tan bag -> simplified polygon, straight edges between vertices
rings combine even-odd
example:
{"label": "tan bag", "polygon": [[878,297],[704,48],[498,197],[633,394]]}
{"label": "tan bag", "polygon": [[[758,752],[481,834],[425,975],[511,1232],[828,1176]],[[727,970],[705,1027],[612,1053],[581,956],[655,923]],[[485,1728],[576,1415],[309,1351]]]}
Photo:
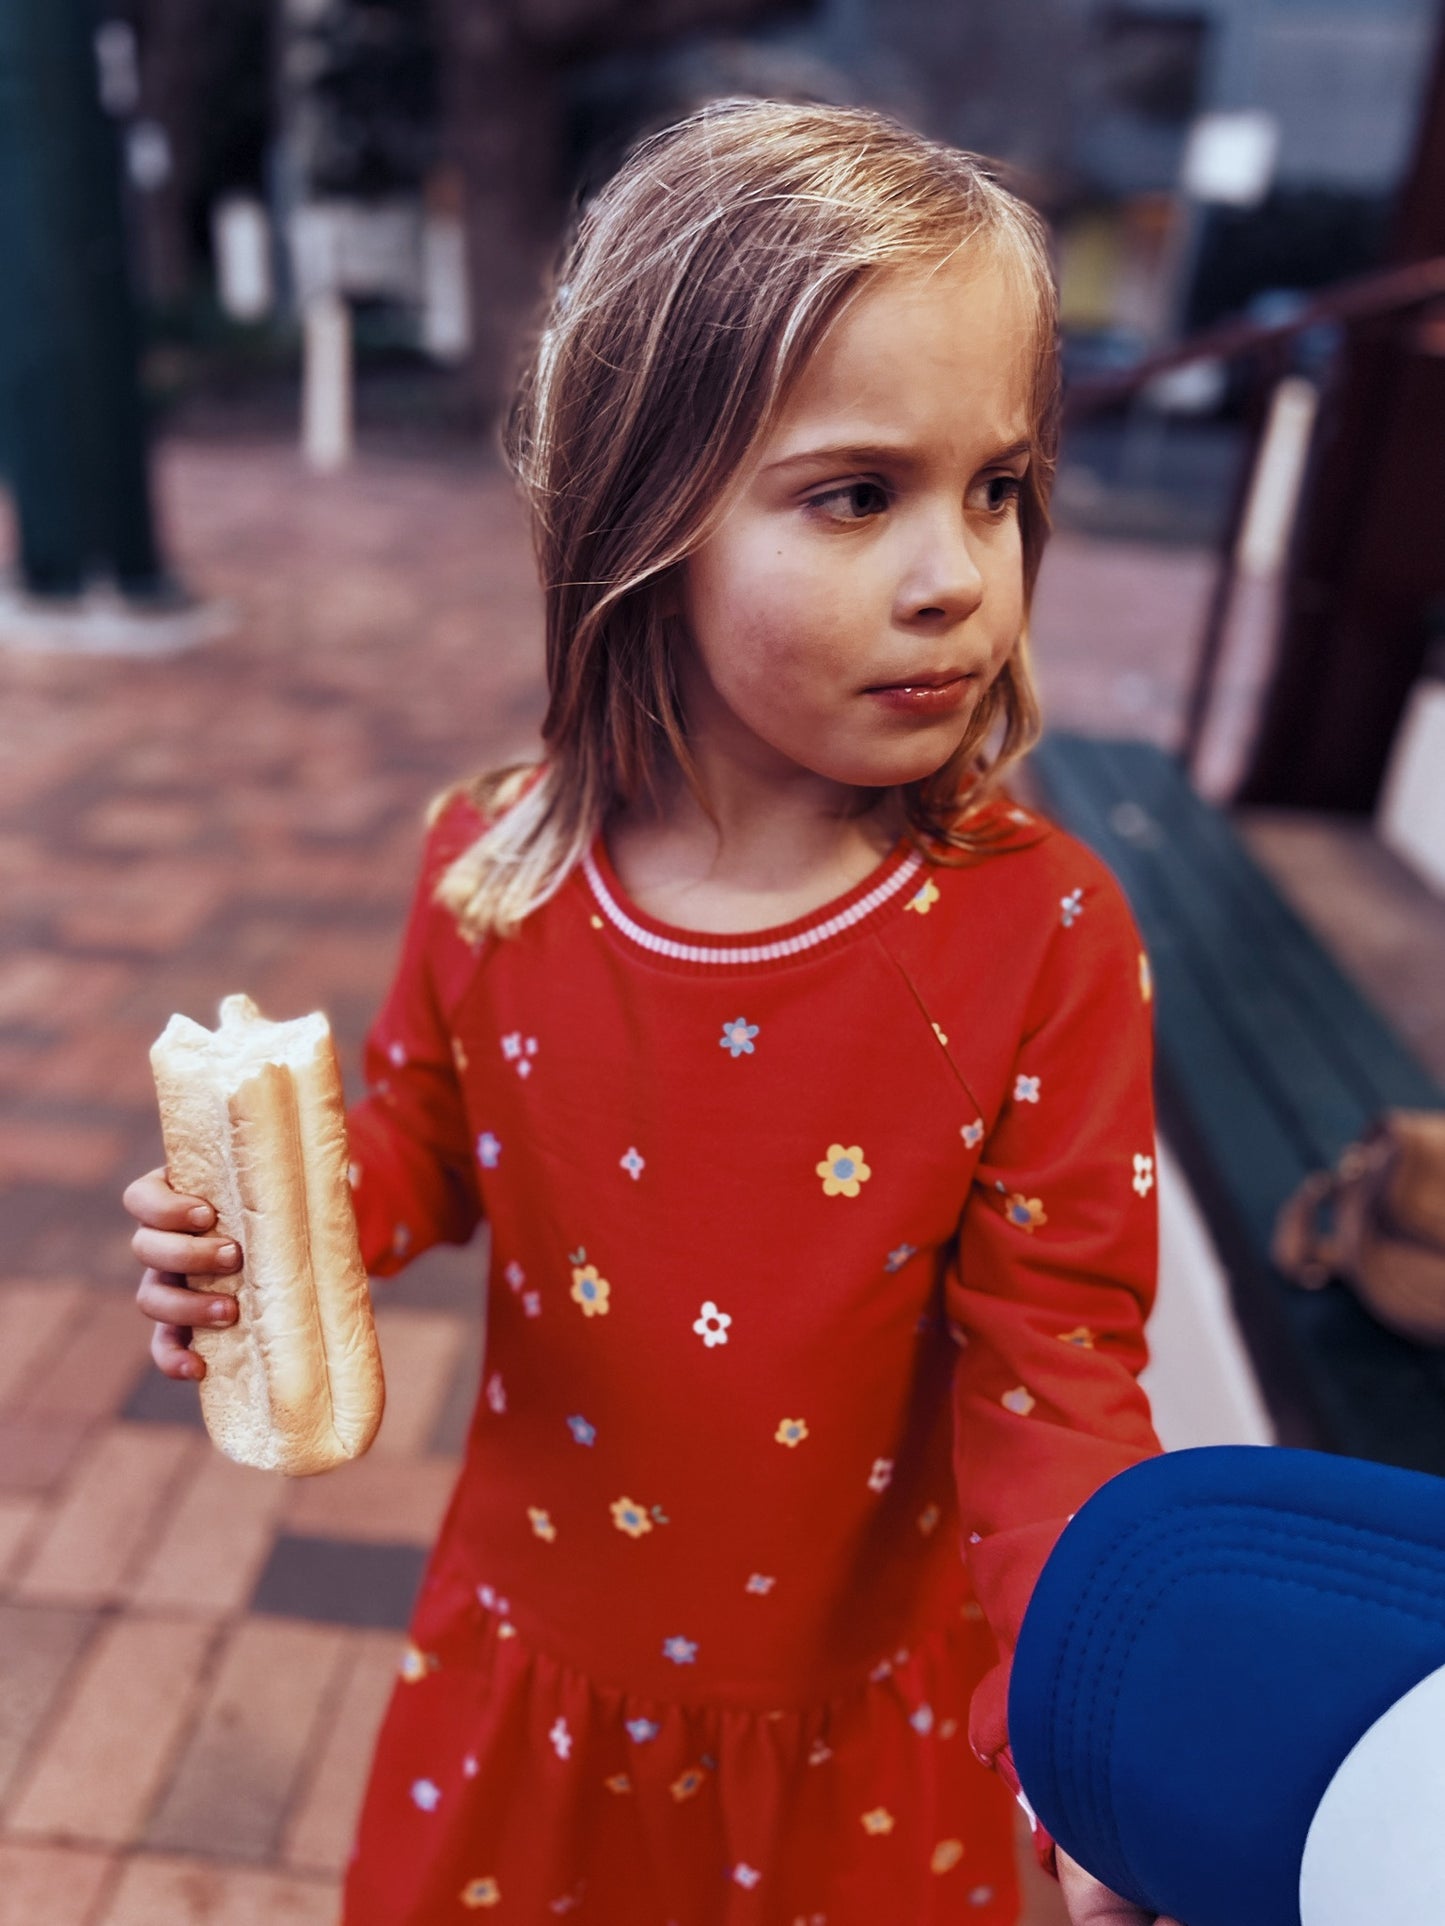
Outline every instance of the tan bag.
{"label": "tan bag", "polygon": [[1284,1275],[1303,1288],[1319,1289],[1332,1280],[1345,1282],[1379,1323],[1418,1343],[1445,1347],[1445,1112],[1394,1111],[1385,1113],[1362,1140],[1347,1149],[1334,1170],[1309,1176],[1279,1213],[1272,1248],[1273,1261]]}

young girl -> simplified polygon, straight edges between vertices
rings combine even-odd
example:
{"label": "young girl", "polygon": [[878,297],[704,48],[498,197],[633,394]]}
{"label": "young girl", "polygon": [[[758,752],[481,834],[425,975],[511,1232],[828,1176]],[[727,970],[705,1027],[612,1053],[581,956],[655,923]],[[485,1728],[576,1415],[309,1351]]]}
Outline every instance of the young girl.
{"label": "young girl", "polygon": [[[484,1390],[378,1747],[345,1898],[347,1926],[577,1918],[604,1926],[899,1926],[1015,1920],[1005,1669],[1034,1579],[1066,1517],[1109,1475],[1157,1449],[1137,1377],[1156,1262],[1146,963],[1118,890],[1094,857],[1010,801],[999,780],[1036,734],[1025,619],[1046,530],[1056,379],[1053,296],[1040,224],[974,161],[864,112],[727,102],[644,144],[583,218],[511,430],[511,452],[533,509],[547,603],[547,761],[456,789],[436,809],[395,983],[366,1048],[371,1093],[350,1117],[362,1249],[379,1275],[489,1223],[492,1252]],[[205,1201],[174,1196],[157,1172],[129,1192],[161,1369],[198,1377],[187,1328],[215,1316],[184,1287],[224,1270]],[[1140,1918],[1069,1864],[1060,1869],[1076,1922]]]}

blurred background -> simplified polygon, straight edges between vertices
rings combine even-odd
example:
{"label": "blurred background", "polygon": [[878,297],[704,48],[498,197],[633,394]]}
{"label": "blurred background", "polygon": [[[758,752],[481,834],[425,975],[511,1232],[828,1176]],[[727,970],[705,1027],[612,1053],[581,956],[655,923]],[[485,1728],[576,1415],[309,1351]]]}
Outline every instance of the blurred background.
{"label": "blurred background", "polygon": [[[1125,882],[1155,963],[1165,1255],[1150,1382],[1165,1444],[1298,1442],[1445,1472],[1443,1354],[1381,1326],[1340,1279],[1304,1292],[1271,1246],[1280,1206],[1388,1109],[1445,1107],[1445,24],[1438,0],[814,0],[4,0],[0,7],[0,1746],[0,1926],[331,1920],[366,1760],[426,1547],[438,1524],[479,1382],[482,1253],[433,1252],[381,1297],[389,1411],[374,1452],[347,1470],[295,1487],[227,1465],[206,1444],[193,1394],[149,1369],[119,1191],[160,1157],[146,1049],[174,1009],[209,1021],[221,995],[244,988],[277,1018],[325,1006],[356,1089],[359,1045],[391,966],[428,796],[457,775],[533,749],[543,701],[540,614],[526,530],[496,453],[496,425],[568,215],[640,133],[724,94],[861,102],[995,158],[1052,225],[1062,294],[1067,395],[1055,525],[1032,624],[1050,734],[1023,776],[1023,796],[1099,846]],[[1061,1917],[1047,1888],[1029,1881],[1029,1926]]]}

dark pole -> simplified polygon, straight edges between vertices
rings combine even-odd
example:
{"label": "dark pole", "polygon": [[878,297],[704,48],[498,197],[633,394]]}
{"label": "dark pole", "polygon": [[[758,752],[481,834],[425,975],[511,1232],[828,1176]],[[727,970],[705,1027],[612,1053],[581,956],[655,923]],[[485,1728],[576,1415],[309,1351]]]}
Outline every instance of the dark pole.
{"label": "dark pole", "polygon": [[95,15],[91,0],[0,0],[0,397],[17,508],[22,583],[33,595],[73,596],[94,576],[111,578],[130,596],[155,595],[167,587],[154,528],[139,368],[138,329],[127,266],[117,137],[99,102],[93,39]]}

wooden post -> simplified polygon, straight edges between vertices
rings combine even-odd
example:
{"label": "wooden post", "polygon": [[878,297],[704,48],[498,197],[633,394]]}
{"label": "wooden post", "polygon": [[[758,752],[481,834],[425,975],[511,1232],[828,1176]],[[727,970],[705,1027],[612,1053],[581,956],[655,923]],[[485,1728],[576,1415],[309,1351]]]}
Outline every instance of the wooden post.
{"label": "wooden post", "polygon": [[[1249,803],[1368,812],[1374,807],[1394,735],[1429,642],[1428,606],[1445,591],[1445,346],[1439,327],[1414,317],[1360,325],[1352,332],[1324,405],[1317,454],[1294,545],[1278,659],[1252,764],[1238,798]],[[1416,155],[1400,195],[1390,259],[1401,264],[1445,253],[1445,25],[1444,19],[1432,77],[1426,90]]]}

